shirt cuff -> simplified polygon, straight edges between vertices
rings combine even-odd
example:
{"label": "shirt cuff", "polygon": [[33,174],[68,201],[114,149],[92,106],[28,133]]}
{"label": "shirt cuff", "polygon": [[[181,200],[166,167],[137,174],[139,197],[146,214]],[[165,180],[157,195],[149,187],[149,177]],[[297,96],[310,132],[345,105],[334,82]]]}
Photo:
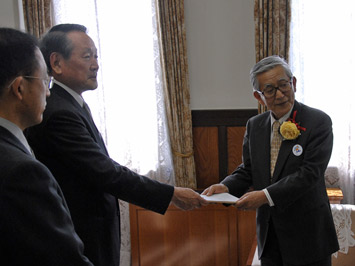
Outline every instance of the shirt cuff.
{"label": "shirt cuff", "polygon": [[275,205],[267,189],[263,189],[263,191],[265,194],[268,200],[269,204],[270,207],[276,206]]}

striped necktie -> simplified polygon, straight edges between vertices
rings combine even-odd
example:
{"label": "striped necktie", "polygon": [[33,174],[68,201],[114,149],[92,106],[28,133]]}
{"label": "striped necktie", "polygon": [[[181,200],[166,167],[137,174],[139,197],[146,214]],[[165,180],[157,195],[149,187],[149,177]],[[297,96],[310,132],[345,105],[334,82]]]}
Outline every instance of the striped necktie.
{"label": "striped necktie", "polygon": [[273,124],[273,134],[271,143],[270,158],[270,169],[271,177],[273,176],[274,170],[276,163],[278,155],[282,140],[282,138],[279,132],[280,124],[278,120],[276,120]]}

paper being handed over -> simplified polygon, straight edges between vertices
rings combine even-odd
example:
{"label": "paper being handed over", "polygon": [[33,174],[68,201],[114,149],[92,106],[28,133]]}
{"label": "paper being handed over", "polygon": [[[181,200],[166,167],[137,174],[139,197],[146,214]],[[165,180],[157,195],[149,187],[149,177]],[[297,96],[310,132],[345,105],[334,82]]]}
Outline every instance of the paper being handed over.
{"label": "paper being handed over", "polygon": [[240,199],[228,193],[220,193],[218,194],[214,194],[210,196],[202,195],[200,196],[202,197],[206,200],[210,202],[211,203],[223,203],[234,204]]}

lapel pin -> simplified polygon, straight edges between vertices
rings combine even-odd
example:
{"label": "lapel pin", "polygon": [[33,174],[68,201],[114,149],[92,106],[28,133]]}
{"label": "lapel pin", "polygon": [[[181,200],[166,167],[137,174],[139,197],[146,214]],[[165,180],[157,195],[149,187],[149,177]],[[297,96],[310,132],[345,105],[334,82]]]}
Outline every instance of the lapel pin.
{"label": "lapel pin", "polygon": [[297,144],[293,146],[292,151],[295,156],[299,156],[303,153],[303,149],[301,145]]}

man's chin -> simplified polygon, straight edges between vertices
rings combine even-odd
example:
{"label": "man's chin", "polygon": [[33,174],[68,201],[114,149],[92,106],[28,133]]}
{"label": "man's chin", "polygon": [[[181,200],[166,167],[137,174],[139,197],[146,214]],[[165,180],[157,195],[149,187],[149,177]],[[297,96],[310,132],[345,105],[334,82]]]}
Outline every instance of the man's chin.
{"label": "man's chin", "polygon": [[87,90],[96,90],[98,86],[98,83],[96,82],[91,82],[89,85],[88,83]]}

